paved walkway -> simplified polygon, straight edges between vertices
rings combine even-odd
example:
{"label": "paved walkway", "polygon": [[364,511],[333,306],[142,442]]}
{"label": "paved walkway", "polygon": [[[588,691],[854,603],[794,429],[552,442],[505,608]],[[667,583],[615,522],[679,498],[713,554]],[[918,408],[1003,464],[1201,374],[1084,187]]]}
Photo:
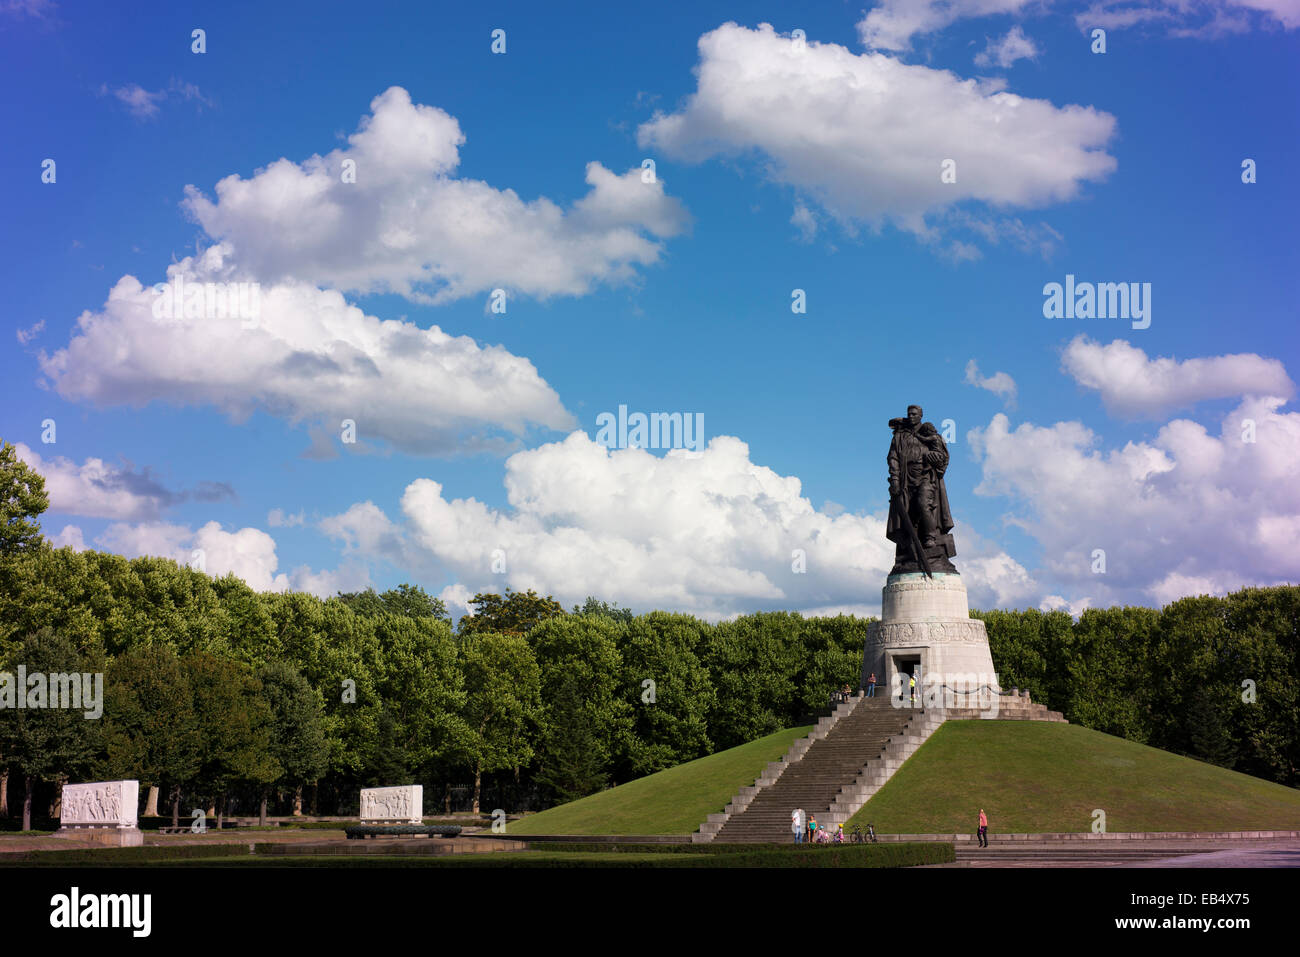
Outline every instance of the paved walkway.
{"label": "paved walkway", "polygon": [[1225,868],[1300,868],[1300,842],[1281,842],[1267,847],[1234,848],[1198,854],[1192,854],[1140,863],[1130,863],[1119,866],[1130,867]]}
{"label": "paved walkway", "polygon": [[[231,847],[233,853],[242,853],[256,844],[277,845],[266,852],[272,855],[315,856],[424,856],[524,851],[529,846],[523,841],[466,837],[379,838],[349,841],[342,830],[318,829],[291,830],[287,829],[262,830],[233,829],[201,834],[162,835],[145,831],[144,847],[157,847],[206,844]],[[104,844],[45,836],[19,835],[0,835],[0,855],[29,852],[107,849]]]}
{"label": "paved walkway", "polygon": [[1169,840],[1138,839],[1119,841],[1020,841],[1000,845],[994,841],[987,850],[976,846],[957,846],[957,863],[934,866],[989,868],[1059,868],[1116,867],[1139,868],[1151,867],[1172,868],[1221,867],[1268,868],[1300,867],[1300,839],[1230,839],[1216,838]]}
{"label": "paved walkway", "polygon": [[[275,829],[266,830],[232,829],[197,834],[188,832],[177,835],[164,835],[151,831],[144,831],[143,846],[170,846],[200,844],[228,844],[245,846],[256,843],[319,843],[347,840],[343,830],[313,829]],[[0,834],[0,854],[54,850],[95,849],[106,847],[100,843],[48,836]]]}

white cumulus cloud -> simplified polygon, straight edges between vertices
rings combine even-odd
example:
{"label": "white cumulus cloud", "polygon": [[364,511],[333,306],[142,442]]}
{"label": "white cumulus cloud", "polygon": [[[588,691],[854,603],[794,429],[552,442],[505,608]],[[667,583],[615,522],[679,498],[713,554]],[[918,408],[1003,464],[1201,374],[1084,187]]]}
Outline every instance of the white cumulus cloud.
{"label": "white cumulus cloud", "polygon": [[680,201],[666,194],[662,180],[643,183],[639,167],[619,175],[592,161],[585,167],[589,191],[566,211],[546,196],[526,201],[513,191],[455,175],[465,137],[456,118],[437,107],[413,103],[405,89],[393,86],[372,100],[370,113],[348,139],[348,146],[298,163],[281,158],[246,179],[234,174],[217,182],[214,201],[190,185],[184,205],[209,235],[228,244],[243,272],[265,282],[300,281],[351,292],[393,291],[418,302],[441,303],[499,288],[539,297],[586,294],[596,284],[626,281],[660,258],[663,239],[684,231],[690,219]]}
{"label": "white cumulus cloud", "polygon": [[1209,36],[1280,27],[1293,29],[1300,25],[1300,4],[1295,0],[1096,0],[1085,9],[1049,0],[880,0],[857,25],[861,41],[870,50],[909,51],[917,38],[934,34],[961,20],[995,17],[1025,17],[1059,11],[1061,15],[1072,15],[1078,27],[1085,31],[1093,28],[1118,29],[1136,26],[1160,26],[1174,36]]}
{"label": "white cumulus cloud", "polygon": [[858,24],[858,30],[861,41],[869,49],[908,51],[915,36],[933,33],[961,19],[1015,13],[1036,4],[1036,0],[884,0],[868,12]]}
{"label": "white cumulus cloud", "polygon": [[1149,358],[1144,351],[1119,338],[1104,346],[1079,334],[1065,347],[1062,357],[1062,369],[1084,387],[1097,391],[1107,410],[1119,416],[1155,418],[1206,400],[1252,396],[1272,396],[1286,399],[1295,395],[1295,386],[1280,360],[1265,358],[1253,353],[1234,354],[1181,360],[1169,357]]}
{"label": "white cumulus cloud", "polygon": [[[297,282],[261,288],[257,321],[154,316],[155,292],[130,275],[118,281],[100,312],[84,311],[69,344],[52,355],[39,354],[42,371],[62,398],[105,406],[143,406],[153,401],[182,406],[212,406],[239,422],[259,410],[339,436],[343,419],[355,421],[358,445],[380,439],[408,452],[431,453],[509,446],[501,431],[519,436],[531,425],[565,429],[574,421],[532,363],[497,346],[479,346],[470,336],[453,337],[434,325],[424,330],[410,322],[378,319],[347,303],[340,293]],[[224,244],[169,267],[168,278],[188,283],[233,281],[236,275]]]}
{"label": "white cumulus cloud", "polygon": [[363,566],[351,564],[332,571],[315,571],[307,566],[299,566],[287,574],[277,571],[279,563],[274,539],[264,531],[250,527],[227,532],[218,522],[211,521],[196,530],[184,525],[159,522],[113,523],[94,541],[99,547],[128,557],[153,556],[168,558],[216,577],[233,574],[257,591],[307,591],[322,597],[330,597],[338,591],[364,590],[371,580]]}
{"label": "white cumulus cloud", "polygon": [[211,101],[207,99],[196,85],[172,78],[166,87],[155,91],[150,91],[135,83],[112,88],[102,83],[99,92],[100,96],[111,95],[121,103],[137,119],[155,119],[159,113],[161,106],[169,100],[196,101],[203,105],[212,106]]}
{"label": "white cumulus cloud", "polygon": [[122,520],[155,519],[163,510],[186,501],[216,502],[235,498],[233,490],[226,483],[202,482],[194,489],[177,492],[168,489],[153,477],[147,468],[138,472],[133,468],[117,466],[96,457],[90,457],[80,464],[61,456],[45,458],[24,443],[15,443],[17,457],[43,476],[52,512]]}
{"label": "white cumulus cloud", "polygon": [[[369,501],[320,524],[357,553],[396,564],[419,552],[457,578],[443,598],[460,606],[475,592],[533,588],[570,606],[594,595],[641,609],[673,609],[717,619],[759,609],[788,608],[820,613],[835,608],[879,613],[880,589],[893,562],[894,546],[884,537],[884,516],[815,509],[795,476],[784,476],[750,461],[748,446],[737,438],[717,435],[701,454],[674,451],[660,457],[639,449],[610,450],[577,431],[564,440],[514,454],[507,461],[505,483],[509,508],[497,509],[475,499],[448,499],[437,481],[419,478],[408,486],[402,499],[403,522],[395,522]],[[1032,592],[1032,584],[1023,568],[1004,554],[992,553],[965,527],[958,530],[959,555],[974,605],[988,607]]]}
{"label": "white cumulus cloud", "polygon": [[281,508],[273,508],[267,513],[267,525],[271,527],[288,527],[301,526],[305,524],[305,516],[303,511],[293,514],[286,514]]}
{"label": "white cumulus cloud", "polygon": [[16,336],[17,340],[20,344],[25,345],[38,337],[45,327],[45,320],[42,319],[26,329],[20,328],[16,330]]}
{"label": "white cumulus cloud", "polygon": [[1220,35],[1272,28],[1294,29],[1300,26],[1300,4],[1295,0],[1135,0],[1099,0],[1075,15],[1076,25],[1084,30],[1100,27],[1106,29],[1122,29],[1137,26],[1162,26],[1173,36],[1215,37]]}
{"label": "white cumulus cloud", "polygon": [[[700,37],[696,90],[676,113],[657,114],[637,131],[640,143],[686,161],[699,162],[714,156],[756,154],[771,177],[814,199],[841,223],[866,222],[877,228],[888,221],[930,240],[935,227],[926,222],[964,202],[977,201],[998,207],[1037,207],[1075,197],[1085,182],[1101,180],[1116,167],[1116,160],[1104,151],[1115,130],[1115,117],[1087,106],[1063,106],[1006,92],[1003,81],[963,79],[947,71],[906,64],[883,54],[856,54],[836,44],[809,42],[801,48],[766,24],[753,31],[730,22]],[[956,163],[956,182],[941,182],[941,163],[950,158]]]}
{"label": "white cumulus cloud", "polygon": [[965,368],[964,382],[982,389],[989,391],[1003,399],[1008,408],[1014,408],[1017,394],[1017,387],[1015,381],[1008,373],[1000,371],[991,376],[984,377],[980,376],[976,359],[970,359]]}
{"label": "white cumulus cloud", "polygon": [[1047,427],[1025,422],[1014,428],[1005,414],[997,414],[986,428],[972,430],[969,442],[983,473],[976,494],[1006,497],[1010,504],[1007,518],[1041,546],[1043,567],[1035,577],[1051,579],[1072,593],[1091,596],[1096,603],[1168,601],[1186,594],[1221,593],[1248,585],[1267,585],[1300,580],[1300,551],[1295,548],[1300,519],[1300,413],[1281,411],[1282,398],[1249,396],[1220,420],[1215,430],[1188,419],[1169,420],[1150,441],[1130,441],[1121,446],[1105,448],[1099,436],[1079,422],[1059,422]]}
{"label": "white cumulus cloud", "polygon": [[977,66],[985,67],[995,65],[1004,69],[1011,67],[1017,59],[1035,59],[1040,51],[1032,39],[1027,36],[1018,24],[999,40],[990,42],[984,51],[976,55],[974,61]]}
{"label": "white cumulus cloud", "polygon": [[59,533],[50,539],[55,548],[69,547],[78,552],[86,550],[83,531],[79,526],[71,525],[66,525]]}

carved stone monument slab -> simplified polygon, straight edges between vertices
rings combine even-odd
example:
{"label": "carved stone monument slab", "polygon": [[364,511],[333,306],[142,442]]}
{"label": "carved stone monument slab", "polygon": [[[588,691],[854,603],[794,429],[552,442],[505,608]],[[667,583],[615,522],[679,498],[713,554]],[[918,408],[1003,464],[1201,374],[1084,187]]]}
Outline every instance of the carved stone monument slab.
{"label": "carved stone monument slab", "polygon": [[360,819],[363,824],[373,823],[422,824],[423,808],[423,788],[419,785],[362,789],[360,801]]}
{"label": "carved stone monument slab", "polygon": [[139,846],[143,842],[138,826],[139,781],[134,780],[64,784],[61,797],[60,828],[53,836],[81,840],[88,840],[120,846]]}

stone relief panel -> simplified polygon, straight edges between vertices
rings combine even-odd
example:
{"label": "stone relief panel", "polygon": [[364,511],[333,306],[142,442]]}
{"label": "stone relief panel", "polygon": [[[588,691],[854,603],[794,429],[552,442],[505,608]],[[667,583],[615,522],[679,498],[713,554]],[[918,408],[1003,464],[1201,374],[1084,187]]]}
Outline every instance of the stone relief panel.
{"label": "stone relief panel", "polygon": [[138,781],[128,780],[64,785],[62,792],[60,818],[60,826],[89,826],[131,828],[137,827],[137,820],[139,785]]}
{"label": "stone relief panel", "polygon": [[420,824],[423,812],[422,785],[361,789],[360,815],[361,821],[390,821],[394,820]]}

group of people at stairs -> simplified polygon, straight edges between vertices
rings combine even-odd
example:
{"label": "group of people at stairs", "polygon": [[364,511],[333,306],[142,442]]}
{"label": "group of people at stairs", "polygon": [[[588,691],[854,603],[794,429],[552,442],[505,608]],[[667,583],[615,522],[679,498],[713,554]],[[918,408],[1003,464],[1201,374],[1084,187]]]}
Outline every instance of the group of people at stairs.
{"label": "group of people at stairs", "polygon": [[[818,824],[814,815],[808,816],[806,822],[803,808],[795,808],[791,814],[791,827],[796,844],[808,843],[813,844],[839,844],[846,843],[842,823],[837,824],[833,835],[824,825]],[[987,830],[988,820],[985,810],[981,808],[978,815],[977,838],[978,846],[988,848]],[[876,844],[877,840],[873,823],[868,823],[865,835],[861,833],[860,825],[854,825],[853,843],[859,843],[866,841]]]}
{"label": "group of people at stairs", "polygon": [[[791,815],[791,827],[796,844],[844,844],[846,840],[842,823],[837,824],[833,834],[827,827],[818,823],[814,815],[809,815],[805,823],[805,814],[802,808],[796,808]],[[860,825],[854,825],[853,843],[861,843],[865,841],[876,843],[876,837],[873,824],[868,823],[866,834],[862,833]]]}
{"label": "group of people at stairs", "polygon": [[[859,685],[858,693],[871,698],[875,698],[875,692],[878,681],[874,670],[868,677],[865,686]],[[832,692],[830,700],[831,705],[848,701],[853,693],[846,682],[838,691]],[[915,705],[917,683],[915,673],[906,676],[912,705]]]}

